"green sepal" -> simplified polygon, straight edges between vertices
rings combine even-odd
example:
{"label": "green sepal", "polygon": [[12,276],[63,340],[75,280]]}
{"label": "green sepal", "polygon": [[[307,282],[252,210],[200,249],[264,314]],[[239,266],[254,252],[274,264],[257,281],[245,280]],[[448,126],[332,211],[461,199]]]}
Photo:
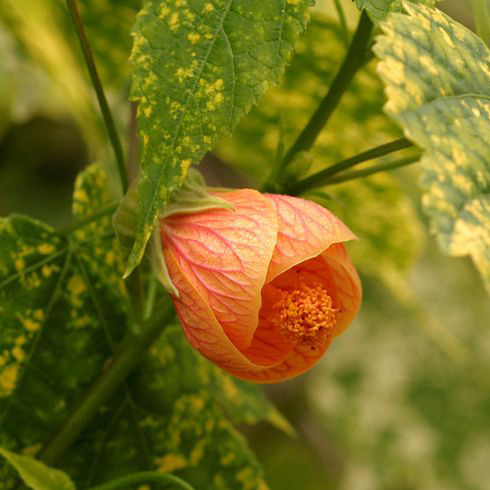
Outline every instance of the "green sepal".
{"label": "green sepal", "polygon": [[217,209],[221,208],[234,210],[233,205],[227,201],[219,197],[209,194],[205,181],[199,171],[192,168],[189,171],[182,187],[178,192],[173,193],[165,210],[162,216],[163,219],[176,214],[196,213],[212,209]]}

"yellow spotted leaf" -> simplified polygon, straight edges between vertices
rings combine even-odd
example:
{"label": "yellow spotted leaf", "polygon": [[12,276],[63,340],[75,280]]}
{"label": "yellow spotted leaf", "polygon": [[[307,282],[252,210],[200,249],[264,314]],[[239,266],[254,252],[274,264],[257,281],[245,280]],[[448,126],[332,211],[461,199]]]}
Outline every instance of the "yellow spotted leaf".
{"label": "yellow spotted leaf", "polygon": [[381,60],[379,71],[385,83],[388,100],[385,111],[403,127],[407,137],[425,150],[421,163],[421,184],[424,191],[423,204],[442,249],[450,255],[471,256],[482,276],[487,289],[490,293],[490,150],[486,142],[490,129],[490,51],[476,35],[438,10],[406,2],[404,4],[407,14],[392,14],[382,26],[384,34],[378,38],[375,52]]}
{"label": "yellow spotted leaf", "polygon": [[[376,22],[385,19],[390,12],[400,12],[402,9],[402,0],[356,0],[357,7],[360,9],[366,9],[372,20]],[[422,3],[426,5],[433,6],[440,0],[415,0],[419,3]]]}
{"label": "yellow spotted leaf", "polygon": [[143,145],[141,174],[139,185],[139,206],[136,239],[129,259],[128,274],[140,261],[156,220],[163,212],[171,192],[180,188],[190,165],[199,163],[209,148],[222,136],[231,132],[239,121],[265,91],[269,84],[277,82],[300,34],[304,29],[312,0],[146,0],[133,30],[134,42],[132,56],[133,69],[131,98],[138,103],[138,118]]}
{"label": "yellow spotted leaf", "polygon": [[[65,421],[76,404],[103,369],[128,327],[130,315],[122,274],[124,262],[112,229],[110,216],[103,216],[68,233],[60,233],[41,223],[23,216],[12,216],[0,221],[0,446],[18,454],[16,462],[25,463],[37,474],[44,475],[44,469],[32,459]],[[243,438],[232,424],[250,424],[265,420],[283,430],[291,431],[287,422],[267,400],[259,387],[232,378],[201,357],[188,345],[180,327],[169,327],[150,350],[144,360],[117,392],[100,410],[79,439],[63,456],[60,468],[73,479],[78,488],[87,488],[136,472],[155,470],[174,472],[198,488],[214,488],[226,490],[266,489],[261,468]],[[90,166],[79,176],[74,191],[73,214],[81,219],[99,212],[110,204],[106,174],[97,166]],[[0,490],[15,490],[18,478],[16,471],[5,460],[0,460]]]}
{"label": "yellow spotted leaf", "polygon": [[[35,455],[54,431],[58,429],[73,408],[74,404],[101,369],[112,352],[108,337],[118,341],[124,332],[127,314],[125,291],[121,278],[122,264],[109,217],[101,218],[98,222],[83,226],[66,236],[58,233],[50,227],[27,217],[15,215],[0,221],[0,445],[17,453]],[[106,176],[98,166],[91,166],[81,174],[77,181],[74,196],[74,215],[81,218],[108,204]],[[0,490],[14,489],[16,476],[11,467],[2,461],[0,465]]]}

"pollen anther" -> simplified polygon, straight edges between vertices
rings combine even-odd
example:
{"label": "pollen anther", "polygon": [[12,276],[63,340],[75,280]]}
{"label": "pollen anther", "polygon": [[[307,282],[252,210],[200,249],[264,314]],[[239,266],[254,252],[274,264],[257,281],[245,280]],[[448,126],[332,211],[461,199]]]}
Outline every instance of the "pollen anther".
{"label": "pollen anther", "polygon": [[337,312],[333,305],[332,299],[323,283],[318,282],[310,285],[301,282],[298,287],[291,291],[281,290],[281,298],[273,307],[274,313],[271,318],[271,322],[286,339],[297,344],[308,345],[312,347],[323,344],[331,334],[332,330],[336,324]]}

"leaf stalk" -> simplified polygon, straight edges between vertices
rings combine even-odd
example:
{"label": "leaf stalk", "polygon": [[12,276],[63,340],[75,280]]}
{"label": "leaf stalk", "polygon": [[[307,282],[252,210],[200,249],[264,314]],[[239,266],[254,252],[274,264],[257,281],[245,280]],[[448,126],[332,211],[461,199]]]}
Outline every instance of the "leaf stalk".
{"label": "leaf stalk", "polygon": [[338,72],[327,93],[310,119],[296,140],[280,162],[275,167],[265,185],[263,190],[271,190],[275,188],[277,178],[282,174],[282,170],[292,162],[297,154],[303,151],[307,151],[312,147],[318,136],[330,118],[357,71],[365,64],[366,58],[366,52],[369,48],[373,25],[367,13],[363,10],[357,28],[347,53]]}
{"label": "leaf stalk", "polygon": [[420,161],[420,155],[407,157],[390,162],[377,164],[364,169],[356,170],[339,174],[325,181],[323,185],[330,185],[337,184],[363,177],[365,177],[373,174],[398,168]]}
{"label": "leaf stalk", "polygon": [[39,455],[39,459],[49,465],[54,464],[72,444],[91,421],[103,404],[111,397],[142,358],[144,354],[161,333],[174,314],[173,306],[169,302],[166,308],[150,322],[140,325],[141,331],[129,335],[106,369],[99,376],[66,420],[62,427],[45,446]]}
{"label": "leaf stalk", "polygon": [[112,214],[116,211],[118,207],[117,202],[99,211],[80,219],[61,227],[57,230],[60,235],[66,236],[79,229],[85,226],[106,216]]}
{"label": "leaf stalk", "polygon": [[90,490],[115,490],[119,488],[127,488],[129,485],[141,483],[157,482],[182,490],[195,490],[193,487],[183,480],[171,474],[148,471],[149,472],[141,472],[135,473],[89,489]]}
{"label": "leaf stalk", "polygon": [[128,173],[125,165],[122,147],[121,143],[107,99],[98,73],[93,55],[83,25],[76,0],[66,0],[67,7],[74,23],[77,34],[89,74],[93,85],[108,134],[115,156],[119,175],[124,195],[128,189]]}
{"label": "leaf stalk", "polygon": [[487,0],[471,0],[473,12],[473,16],[475,20],[476,26],[476,30],[479,37],[490,47],[490,14],[488,6]]}
{"label": "leaf stalk", "polygon": [[389,143],[381,145],[339,162],[328,167],[312,175],[293,184],[285,189],[286,193],[292,195],[298,195],[312,188],[321,186],[326,184],[330,178],[339,173],[361,163],[413,146],[411,142],[404,138],[400,138]]}

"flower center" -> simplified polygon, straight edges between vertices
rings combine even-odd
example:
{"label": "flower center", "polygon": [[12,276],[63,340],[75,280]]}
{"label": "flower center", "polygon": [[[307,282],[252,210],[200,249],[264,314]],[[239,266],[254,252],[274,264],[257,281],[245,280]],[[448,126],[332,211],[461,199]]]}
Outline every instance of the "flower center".
{"label": "flower center", "polygon": [[333,306],[332,299],[324,285],[319,282],[309,285],[300,283],[298,288],[291,291],[281,290],[281,299],[274,304],[272,308],[274,312],[270,319],[272,323],[285,338],[293,343],[307,345],[311,347],[321,345],[326,341],[337,321],[336,310]]}

